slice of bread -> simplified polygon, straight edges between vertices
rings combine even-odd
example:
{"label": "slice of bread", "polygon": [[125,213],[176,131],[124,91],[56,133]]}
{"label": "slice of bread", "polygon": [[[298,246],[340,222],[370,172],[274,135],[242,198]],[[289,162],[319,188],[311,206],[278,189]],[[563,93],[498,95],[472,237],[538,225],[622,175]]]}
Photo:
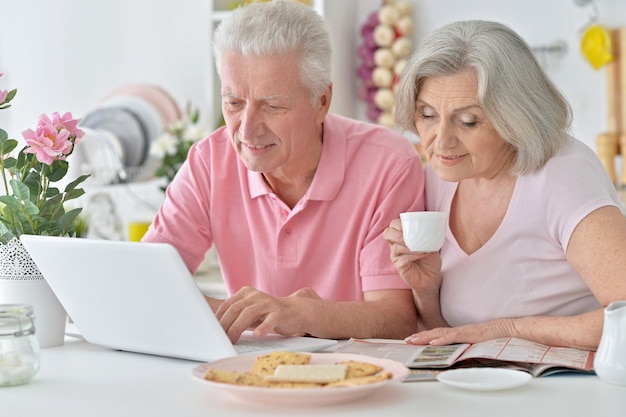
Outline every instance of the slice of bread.
{"label": "slice of bread", "polygon": [[327,364],[313,365],[309,364],[307,365],[279,365],[276,369],[273,375],[268,375],[264,377],[265,381],[300,382],[327,383],[343,380],[346,378],[346,374],[348,367],[345,365],[337,365]]}

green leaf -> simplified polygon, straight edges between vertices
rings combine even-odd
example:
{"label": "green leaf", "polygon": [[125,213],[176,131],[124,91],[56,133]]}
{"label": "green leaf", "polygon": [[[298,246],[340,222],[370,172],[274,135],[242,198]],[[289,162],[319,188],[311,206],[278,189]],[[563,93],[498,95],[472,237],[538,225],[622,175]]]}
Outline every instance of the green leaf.
{"label": "green leaf", "polygon": [[50,165],[44,165],[43,169],[45,174],[51,182],[55,182],[60,180],[66,175],[68,171],[69,165],[67,161],[60,160],[56,160]]}
{"label": "green leaf", "polygon": [[9,182],[13,192],[13,195],[17,197],[20,201],[25,201],[29,200],[30,196],[30,191],[28,186],[21,182],[15,179],[11,179]]}
{"label": "green leaf", "polygon": [[76,179],[68,184],[65,189],[65,193],[73,190],[77,187],[76,186],[85,181],[90,175],[91,174],[86,174],[80,176]]}
{"label": "green leaf", "polygon": [[16,164],[16,159],[12,157],[7,157],[9,158],[4,159],[4,165],[5,169],[9,169],[15,166]]}
{"label": "green leaf", "polygon": [[8,136],[4,130],[0,129],[0,154],[5,155],[9,154],[11,152],[16,148],[18,144],[17,140],[13,139],[8,139]]}
{"label": "green leaf", "polygon": [[49,199],[50,198],[54,197],[60,194],[60,190],[58,188],[54,187],[49,187],[46,191],[45,197]]}
{"label": "green leaf", "polygon": [[39,208],[33,202],[26,200],[28,201],[23,201],[23,212],[29,215],[35,215],[39,214]]}
{"label": "green leaf", "polygon": [[75,209],[71,210],[66,213],[59,218],[57,223],[60,230],[63,234],[73,232],[75,225],[75,220],[82,210],[80,207]]}
{"label": "green leaf", "polygon": [[29,200],[36,204],[41,192],[41,181],[39,174],[35,172],[30,172],[26,177],[23,182],[24,185],[28,187],[30,193]]}
{"label": "green leaf", "polygon": [[15,237],[13,233],[4,223],[0,222],[0,242],[4,244],[8,243],[11,239]]}
{"label": "green leaf", "polygon": [[0,196],[0,202],[4,204],[6,206],[3,211],[5,213],[7,209],[12,210],[19,211],[21,208],[21,203],[16,197],[7,195],[4,195]]}
{"label": "green leaf", "polygon": [[85,193],[84,189],[80,188],[78,189],[71,190],[67,192],[66,192],[64,201],[67,201],[78,198],[79,197],[85,194]]}
{"label": "green leaf", "polygon": [[20,150],[17,160],[18,162],[18,166],[23,167],[33,159],[31,158],[35,156],[31,154],[30,155],[30,159],[23,151],[27,148],[25,147]]}
{"label": "green leaf", "polygon": [[63,195],[59,194],[52,198],[46,200],[41,211],[41,216],[47,219],[55,220],[63,214],[64,214],[64,210],[62,204],[62,196]]}
{"label": "green leaf", "polygon": [[17,89],[12,89],[14,90],[9,91],[5,99],[5,103],[6,101],[7,103],[12,100],[15,96],[17,92]]}

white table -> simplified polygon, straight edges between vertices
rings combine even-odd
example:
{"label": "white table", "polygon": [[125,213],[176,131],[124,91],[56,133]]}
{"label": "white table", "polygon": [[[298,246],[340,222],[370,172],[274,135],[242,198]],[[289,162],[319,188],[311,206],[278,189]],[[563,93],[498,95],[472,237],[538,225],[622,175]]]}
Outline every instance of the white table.
{"label": "white table", "polygon": [[63,346],[42,350],[40,370],[31,383],[23,386],[0,388],[0,415],[7,417],[65,416],[72,417],[127,416],[146,417],[271,416],[378,417],[423,416],[454,417],[491,416],[559,416],[626,417],[626,386],[614,386],[601,381],[594,375],[562,375],[535,379],[525,386],[506,391],[488,392],[471,392],[459,390],[436,382],[416,382],[390,385],[374,395],[353,403],[303,408],[263,406],[241,402],[212,391],[211,387],[191,379],[191,370],[196,362],[109,350],[69,337]]}

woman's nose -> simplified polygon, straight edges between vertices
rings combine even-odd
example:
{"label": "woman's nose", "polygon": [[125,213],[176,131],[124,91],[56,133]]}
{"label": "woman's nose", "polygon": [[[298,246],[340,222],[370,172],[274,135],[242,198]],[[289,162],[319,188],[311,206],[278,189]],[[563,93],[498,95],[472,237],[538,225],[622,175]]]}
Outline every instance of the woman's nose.
{"label": "woman's nose", "polygon": [[449,123],[440,123],[437,128],[435,140],[435,145],[439,148],[443,149],[452,147],[456,144],[457,140],[455,131]]}

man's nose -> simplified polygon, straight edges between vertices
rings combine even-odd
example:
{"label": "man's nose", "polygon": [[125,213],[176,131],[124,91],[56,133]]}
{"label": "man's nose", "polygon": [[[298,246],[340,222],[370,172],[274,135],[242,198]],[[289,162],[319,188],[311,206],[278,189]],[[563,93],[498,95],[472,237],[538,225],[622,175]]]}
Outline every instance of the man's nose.
{"label": "man's nose", "polygon": [[255,137],[259,135],[260,126],[262,125],[260,115],[257,109],[252,106],[248,106],[242,113],[241,117],[240,132],[241,136],[246,139]]}

